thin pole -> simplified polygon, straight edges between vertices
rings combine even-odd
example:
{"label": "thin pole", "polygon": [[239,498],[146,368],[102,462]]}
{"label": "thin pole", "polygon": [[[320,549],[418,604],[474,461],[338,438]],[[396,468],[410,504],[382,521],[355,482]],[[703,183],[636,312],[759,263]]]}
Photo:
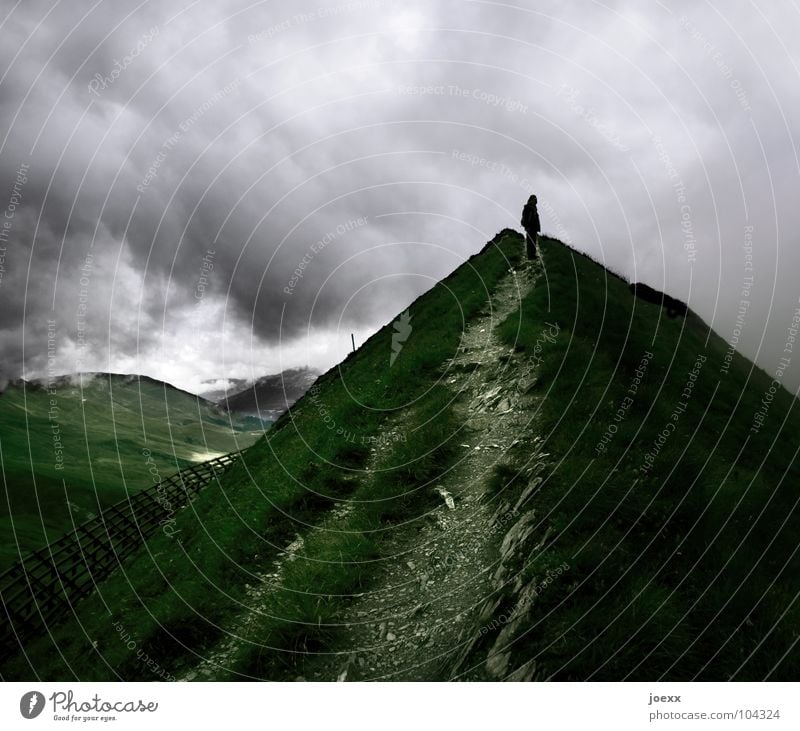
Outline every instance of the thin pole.
{"label": "thin pole", "polygon": [[355,334],[351,333],[351,337],[352,351],[355,352],[355,346],[354,335]]}

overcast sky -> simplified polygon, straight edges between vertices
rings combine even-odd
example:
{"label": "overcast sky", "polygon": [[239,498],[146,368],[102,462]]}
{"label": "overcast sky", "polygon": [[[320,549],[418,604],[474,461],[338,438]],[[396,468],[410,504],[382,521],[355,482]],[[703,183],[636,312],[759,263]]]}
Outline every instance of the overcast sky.
{"label": "overcast sky", "polygon": [[[741,351],[774,372],[800,295],[800,178],[794,130],[800,129],[799,58],[800,15],[796,6],[770,2],[452,2],[167,0],[155,2],[7,0],[0,10],[0,343],[4,379],[88,370],[144,373],[195,391],[205,379],[254,377],[302,364],[326,369],[348,352],[351,331],[362,341],[506,226],[518,228],[521,208],[530,192],[538,193],[543,228],[626,275],[684,299],[728,341],[734,334],[743,285],[753,281],[741,326]],[[800,386],[800,361],[787,371],[787,385]]]}

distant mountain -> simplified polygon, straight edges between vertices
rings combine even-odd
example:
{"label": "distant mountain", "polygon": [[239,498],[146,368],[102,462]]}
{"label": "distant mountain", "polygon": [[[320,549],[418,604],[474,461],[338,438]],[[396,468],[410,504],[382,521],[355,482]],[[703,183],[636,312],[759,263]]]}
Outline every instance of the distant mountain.
{"label": "distant mountain", "polygon": [[31,392],[45,390],[49,387],[59,389],[84,389],[89,387],[103,390],[117,386],[129,386],[133,384],[145,384],[152,386],[161,387],[170,391],[184,394],[192,398],[200,398],[205,401],[214,402],[211,398],[203,394],[199,396],[166,382],[145,375],[135,374],[123,374],[87,371],[78,373],[57,375],[49,378],[42,377],[28,380],[20,378],[13,381],[9,381],[6,387],[0,391],[0,395],[9,390],[15,390],[26,389]]}
{"label": "distant mountain", "polygon": [[257,417],[265,421],[274,421],[309,390],[320,374],[315,370],[307,367],[301,367],[286,370],[281,373],[262,377],[240,390],[229,394],[220,401],[220,405],[226,408],[230,413]]}
{"label": "distant mountain", "polygon": [[232,394],[237,393],[245,388],[252,381],[242,378],[219,378],[201,381],[202,388],[197,392],[199,396],[215,403],[217,403],[224,399],[227,394]]}

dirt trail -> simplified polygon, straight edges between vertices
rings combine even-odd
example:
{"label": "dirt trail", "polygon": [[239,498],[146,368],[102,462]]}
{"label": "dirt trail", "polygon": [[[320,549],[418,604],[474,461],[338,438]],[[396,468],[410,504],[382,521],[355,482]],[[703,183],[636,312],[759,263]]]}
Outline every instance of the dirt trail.
{"label": "dirt trail", "polygon": [[491,593],[490,577],[498,562],[495,548],[503,521],[493,520],[494,506],[483,499],[487,481],[531,415],[518,404],[519,355],[500,343],[493,329],[515,310],[534,282],[534,268],[509,272],[492,295],[491,305],[468,325],[456,356],[448,363],[444,379],[458,396],[455,413],[463,426],[458,439],[463,453],[455,467],[435,485],[443,504],[424,520],[393,529],[383,546],[387,556],[367,592],[343,605],[339,642],[325,655],[307,656],[301,678],[308,680],[436,680],[446,676],[443,670],[469,637],[463,638],[464,631],[476,625],[477,612]]}
{"label": "dirt trail", "polygon": [[299,535],[283,549],[272,563],[271,571],[253,575],[253,584],[246,585],[246,597],[243,601],[247,602],[250,607],[238,616],[233,626],[225,629],[228,633],[212,650],[189,671],[177,679],[180,681],[205,680],[213,680],[226,674],[231,662],[243,640],[251,636],[252,626],[258,619],[257,607],[267,608],[271,598],[280,584],[283,568],[287,562],[294,560],[296,554],[304,545],[304,539]]}
{"label": "dirt trail", "polygon": [[[190,669],[180,675],[178,681],[231,679],[229,670],[241,646],[248,640],[252,641],[254,637],[254,626],[257,622],[261,613],[268,613],[273,602],[273,598],[282,585],[284,570],[287,564],[295,560],[305,545],[305,538],[297,533],[295,539],[281,550],[263,573],[253,572],[252,583],[245,585],[246,596],[243,600],[248,606],[236,618],[233,624],[225,628],[226,634],[209,652]],[[327,513],[315,530],[336,529],[353,510],[353,504],[345,502],[338,504]],[[368,472],[380,457],[382,450],[387,449],[391,443],[391,438],[372,449],[366,468]]]}
{"label": "dirt trail", "polygon": [[[338,642],[325,654],[306,656],[298,680],[360,680],[365,679],[428,680],[441,679],[443,667],[464,642],[463,630],[476,626],[477,611],[491,594],[491,574],[497,564],[496,545],[501,523],[493,519],[494,507],[483,500],[486,482],[529,418],[518,403],[519,356],[498,341],[493,329],[519,307],[519,303],[533,284],[534,268],[510,271],[499,284],[485,310],[468,324],[455,357],[445,365],[444,381],[458,395],[455,410],[462,428],[457,439],[463,452],[456,465],[435,486],[442,504],[424,519],[392,529],[381,545],[386,556],[366,593],[343,603]],[[268,609],[286,566],[304,546],[300,535],[282,551],[263,574],[254,575],[245,600],[249,606],[228,629],[225,638],[180,680],[205,680],[224,676],[244,637],[250,637],[260,609]],[[335,529],[353,508],[345,503],[330,511],[318,529]],[[380,458],[381,446],[372,449],[371,464]]]}

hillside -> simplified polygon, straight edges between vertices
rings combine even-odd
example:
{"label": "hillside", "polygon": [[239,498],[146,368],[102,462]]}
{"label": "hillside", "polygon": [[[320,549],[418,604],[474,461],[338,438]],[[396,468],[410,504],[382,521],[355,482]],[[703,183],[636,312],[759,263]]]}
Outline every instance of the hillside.
{"label": "hillside", "polygon": [[[1,666],[4,679],[153,679],[152,664],[184,679],[599,679],[794,679],[798,666],[797,451],[785,438],[800,430],[795,400],[783,390],[770,391],[771,378],[737,354],[728,364],[727,345],[692,312],[672,319],[662,307],[633,296],[625,282],[554,239],[541,240],[541,258],[531,266],[520,261],[524,241],[506,230],[328,373],[237,464],[178,517],[184,540],[157,535],[68,619]],[[108,606],[123,631],[109,632]]]}
{"label": "hillside", "polygon": [[49,382],[20,382],[10,385],[0,396],[0,449],[4,479],[4,497],[0,511],[0,527],[5,537],[0,554],[0,568],[4,568],[21,554],[39,548],[128,494],[153,484],[151,467],[143,453],[146,449],[163,477],[186,465],[249,446],[261,432],[249,421],[232,417],[210,403],[166,384],[146,377],[91,373],[78,376],[60,376]]}

